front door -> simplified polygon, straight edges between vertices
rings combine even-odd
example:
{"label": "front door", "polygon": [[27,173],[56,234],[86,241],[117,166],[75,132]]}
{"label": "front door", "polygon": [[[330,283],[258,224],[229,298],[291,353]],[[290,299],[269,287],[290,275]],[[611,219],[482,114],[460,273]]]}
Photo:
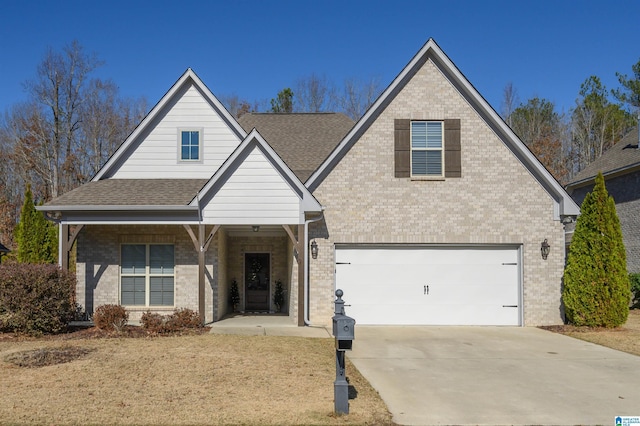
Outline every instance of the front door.
{"label": "front door", "polygon": [[269,310],[270,266],[270,253],[245,253],[245,293],[246,297],[245,310],[250,311],[265,311]]}

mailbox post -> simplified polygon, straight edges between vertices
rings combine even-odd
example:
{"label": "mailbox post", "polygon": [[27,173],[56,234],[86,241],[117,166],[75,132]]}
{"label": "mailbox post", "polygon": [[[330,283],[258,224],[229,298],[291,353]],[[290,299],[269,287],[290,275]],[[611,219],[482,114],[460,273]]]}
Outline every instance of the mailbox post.
{"label": "mailbox post", "polygon": [[354,331],[355,325],[355,319],[345,315],[344,306],[344,302],[342,299],[343,291],[339,289],[335,292],[336,297],[333,321],[333,334],[335,339],[336,355],[336,379],[334,383],[334,410],[336,413],[349,414],[348,391],[348,383],[346,379],[345,362],[345,350],[352,350],[352,344],[355,337]]}

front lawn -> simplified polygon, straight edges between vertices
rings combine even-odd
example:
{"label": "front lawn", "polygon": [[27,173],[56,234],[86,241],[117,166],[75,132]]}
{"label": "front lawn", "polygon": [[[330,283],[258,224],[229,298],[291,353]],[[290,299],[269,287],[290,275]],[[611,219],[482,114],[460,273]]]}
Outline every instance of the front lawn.
{"label": "front lawn", "polygon": [[640,309],[634,309],[629,312],[628,320],[623,326],[611,329],[603,328],[577,327],[568,325],[562,326],[552,326],[543,328],[569,336],[601,345],[640,356]]}
{"label": "front lawn", "polygon": [[[66,339],[62,337],[34,339],[13,338],[6,335],[0,340],[0,417],[3,423],[96,424],[315,424],[323,425],[391,424],[391,417],[379,396],[351,364],[346,367],[355,398],[350,401],[350,415],[334,416],[333,387],[335,368],[333,340],[292,337],[223,335],[204,334],[198,335],[147,338],[98,338]],[[52,354],[67,362],[40,367],[18,366],[15,360],[45,359]],[[66,353],[75,355],[66,359]]]}

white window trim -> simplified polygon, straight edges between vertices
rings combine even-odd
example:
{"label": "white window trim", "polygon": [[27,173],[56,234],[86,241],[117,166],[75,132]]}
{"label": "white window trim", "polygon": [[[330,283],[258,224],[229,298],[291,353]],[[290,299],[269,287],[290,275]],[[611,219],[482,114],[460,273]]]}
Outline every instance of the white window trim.
{"label": "white window trim", "polygon": [[[204,142],[204,132],[203,128],[178,128],[177,135],[177,157],[178,163],[202,163],[203,159],[204,149],[203,150]],[[182,159],[182,132],[199,132],[198,160],[186,159]]]}
{"label": "white window trim", "polygon": [[[411,120],[410,125],[409,147],[410,149],[410,163],[409,168],[411,180],[444,180],[445,176],[445,155],[444,124],[443,120],[427,120]],[[442,143],[440,148],[414,148],[412,144],[413,128],[413,123],[419,123],[422,122],[436,122],[441,123],[441,139]],[[441,151],[441,175],[429,174],[422,175],[418,174],[413,174],[413,151]]]}
{"label": "white window trim", "polygon": [[[176,280],[175,273],[176,269],[175,254],[175,244],[171,243],[122,243],[120,246],[119,273],[119,286],[118,291],[119,303],[123,306],[130,309],[143,308],[156,308],[160,309],[164,308],[171,309],[175,308],[176,304]],[[174,247],[173,272],[172,274],[151,274],[150,269],[150,251],[149,247],[153,245],[171,245]],[[145,274],[123,274],[122,269],[122,245],[145,245]],[[145,305],[122,305],[122,276],[129,277],[145,277]],[[172,277],[174,290],[173,295],[173,305],[150,305],[150,279],[157,276],[166,277]]]}

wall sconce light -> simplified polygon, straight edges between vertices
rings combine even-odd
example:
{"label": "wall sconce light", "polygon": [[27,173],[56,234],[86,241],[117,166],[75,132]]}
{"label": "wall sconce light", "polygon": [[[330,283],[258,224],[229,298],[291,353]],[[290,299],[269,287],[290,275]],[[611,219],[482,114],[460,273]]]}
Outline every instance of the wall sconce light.
{"label": "wall sconce light", "polygon": [[314,239],[311,243],[311,254],[313,259],[317,259],[318,253],[318,245]]}
{"label": "wall sconce light", "polygon": [[543,260],[546,260],[550,252],[550,246],[547,241],[547,239],[543,239],[545,240],[541,243],[541,255]]}
{"label": "wall sconce light", "polygon": [[253,232],[258,232],[260,230],[260,226],[256,225],[253,225],[252,228]]}

